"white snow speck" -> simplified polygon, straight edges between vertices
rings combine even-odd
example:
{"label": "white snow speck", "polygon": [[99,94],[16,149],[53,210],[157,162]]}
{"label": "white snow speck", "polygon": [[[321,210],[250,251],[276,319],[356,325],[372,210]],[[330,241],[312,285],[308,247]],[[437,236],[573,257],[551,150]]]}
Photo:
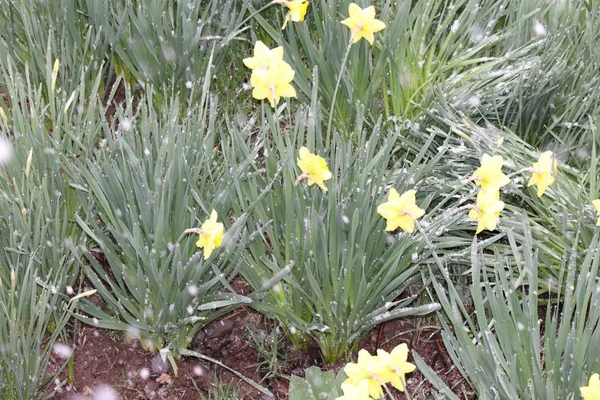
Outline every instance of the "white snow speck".
{"label": "white snow speck", "polygon": [[546,28],[540,21],[536,20],[535,19],[533,26],[534,33],[538,36],[545,36],[546,34]]}
{"label": "white snow speck", "polygon": [[142,368],[141,370],[140,368],[139,374],[140,378],[145,380],[149,378],[150,374],[150,372],[148,368]]}
{"label": "white snow speck", "polygon": [[100,385],[92,388],[93,396],[93,400],[119,400],[120,398],[119,394],[109,385]]}
{"label": "white snow speck", "polygon": [[460,22],[457,20],[455,20],[452,25],[451,27],[451,31],[452,33],[456,33],[458,30],[460,26]]}
{"label": "white snow speck", "polygon": [[196,296],[198,293],[198,288],[197,286],[192,284],[187,286],[187,291],[190,296]]}
{"label": "white snow speck", "polygon": [[72,353],[73,350],[68,346],[62,343],[56,342],[53,346],[53,351],[59,358],[66,359],[70,357]]}
{"label": "white snow speck", "polygon": [[4,138],[0,138],[0,165],[5,164],[12,158],[13,152],[13,148],[12,143],[8,140]]}
{"label": "white snow speck", "polygon": [[127,119],[123,119],[125,120],[121,121],[120,126],[123,131],[127,132],[131,129],[132,125],[130,121]]}

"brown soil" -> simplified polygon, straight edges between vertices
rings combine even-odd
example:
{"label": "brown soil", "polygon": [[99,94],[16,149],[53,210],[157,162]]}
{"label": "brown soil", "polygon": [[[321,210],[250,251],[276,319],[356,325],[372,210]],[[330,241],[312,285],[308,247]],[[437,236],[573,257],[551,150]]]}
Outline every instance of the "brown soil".
{"label": "brown soil", "polygon": [[[200,399],[202,395],[214,400],[233,400],[233,398],[208,397],[207,393],[219,382],[232,385],[237,389],[238,399],[275,400],[288,400],[289,375],[304,376],[304,369],[314,365],[337,372],[346,364],[342,360],[335,365],[324,365],[318,350],[315,346],[301,351],[284,339],[277,344],[279,354],[276,371],[272,371],[271,366],[254,347],[248,330],[253,329],[263,340],[266,348],[276,325],[248,307],[244,307],[222,317],[199,332],[192,342],[191,350],[215,359],[269,390],[274,397],[266,396],[226,369],[209,362],[190,357],[183,357],[177,362],[178,372],[177,378],[169,363],[163,363],[158,353],[146,352],[137,341],[127,342],[121,333],[88,327],[83,328],[69,345],[73,348],[72,377],[69,376],[69,368],[65,367],[54,381],[49,384],[44,394],[55,392],[54,399],[75,400],[93,399],[104,400],[135,400],[150,399],[183,400]],[[373,353],[378,349],[390,350],[400,343],[406,343],[424,359],[460,398],[475,399],[468,384],[454,367],[443,345],[438,326],[423,326],[423,319],[407,319],[385,323],[373,330],[361,343],[361,347]],[[412,399],[430,399],[432,386],[416,371],[407,377],[407,387]],[[118,106],[123,104],[125,97],[125,84],[121,81],[111,98],[113,80],[104,100],[107,120],[112,120]],[[232,284],[234,291],[246,295],[252,291],[242,279],[236,279]],[[49,368],[49,375],[55,374],[65,362],[53,354]],[[106,387],[111,388],[117,396],[106,395]],[[403,394],[394,391],[397,399],[406,399]]]}
{"label": "brown soil", "polygon": [[[108,385],[117,392],[122,400],[161,399],[171,400],[200,399],[218,380],[224,384],[232,384],[238,389],[238,399],[271,399],[225,369],[208,362],[186,357],[178,361],[179,374],[176,378],[171,366],[163,363],[157,353],[148,353],[135,341],[127,343],[119,333],[86,327],[77,336],[73,354],[73,380],[68,379],[68,368],[63,369],[57,380],[50,384],[46,392],[58,391],[54,398],[71,400],[94,399],[94,394],[103,391],[102,385]],[[251,344],[250,329],[262,336],[267,344],[275,325],[249,308],[242,308],[227,315],[211,324],[197,334],[191,346],[192,350],[216,359],[270,390],[274,395],[273,399],[287,399],[288,383],[286,376],[295,375],[303,376],[305,368],[315,365],[337,372],[345,364],[341,362],[333,366],[324,366],[317,349],[298,351],[283,339],[279,343],[280,360],[278,374],[273,376],[268,365]],[[406,343],[420,355],[461,398],[472,390],[454,367],[445,350],[437,327],[415,325],[421,320],[400,320],[386,323],[377,328],[361,342],[361,347],[375,353],[377,348],[389,350],[401,343]],[[429,399],[432,386],[416,371],[407,378],[407,386],[412,399]],[[56,371],[63,360],[53,358],[50,371]],[[405,399],[404,395],[395,392],[397,399]],[[468,395],[469,400],[476,397]],[[112,400],[112,396],[103,399]]]}

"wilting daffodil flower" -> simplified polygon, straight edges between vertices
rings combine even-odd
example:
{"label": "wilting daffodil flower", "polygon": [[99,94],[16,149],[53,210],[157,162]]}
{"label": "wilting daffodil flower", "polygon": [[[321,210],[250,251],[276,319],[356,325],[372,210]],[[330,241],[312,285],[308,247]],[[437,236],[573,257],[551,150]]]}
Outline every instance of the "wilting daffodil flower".
{"label": "wilting daffodil flower", "polygon": [[268,99],[273,108],[278,104],[281,97],[296,97],[296,92],[290,83],[294,79],[295,71],[285,61],[275,61],[270,65],[268,69],[257,69],[253,71],[250,82],[253,89],[252,95],[256,100]]}
{"label": "wilting daffodil flower", "polygon": [[383,22],[375,18],[375,9],[373,5],[363,9],[355,3],[350,3],[348,11],[350,17],[340,22],[345,25],[350,29],[352,37],[352,43],[357,43],[361,38],[365,38],[372,46],[374,39],[374,33],[382,30],[387,26]]}
{"label": "wilting daffodil flower", "polygon": [[281,29],[284,30],[286,27],[289,21],[299,22],[304,20],[309,5],[309,1],[305,0],[294,0],[290,1],[280,0],[275,0],[271,3],[277,4],[281,4],[289,9],[289,12],[285,15],[284,23]]}
{"label": "wilting daffodil flower", "polygon": [[546,151],[540,155],[538,162],[534,163],[532,169],[533,173],[528,183],[528,187],[533,185],[537,185],[537,193],[538,197],[541,197],[549,186],[555,181],[555,176],[557,173],[557,165],[553,157],[552,151]]}
{"label": "wilting daffodil flower", "polygon": [[365,379],[360,381],[356,384],[351,384],[346,381],[342,383],[341,387],[344,394],[343,396],[336,398],[336,400],[371,400],[371,397],[369,395],[369,381]]}
{"label": "wilting daffodil flower", "polygon": [[600,199],[595,199],[597,200],[593,200],[592,203],[595,208],[598,215],[599,216],[597,221],[596,226],[600,226]]}
{"label": "wilting daffodil flower", "polygon": [[495,230],[499,218],[500,212],[504,209],[505,203],[499,200],[499,193],[498,189],[492,189],[481,189],[477,196],[476,204],[469,213],[470,218],[478,221],[478,224],[476,234],[480,233],[482,230],[486,229],[491,231]]}
{"label": "wilting daffodil flower", "polygon": [[500,156],[489,156],[488,154],[484,154],[481,160],[481,166],[476,170],[471,178],[479,186],[481,186],[482,190],[502,187],[508,184],[511,180],[502,172],[503,158]]}
{"label": "wilting daffodil flower", "polygon": [[582,396],[584,400],[600,400],[600,376],[596,373],[591,376],[588,383],[588,386],[584,387],[580,387],[581,396]]}
{"label": "wilting daffodil flower", "polygon": [[425,213],[425,211],[416,205],[416,190],[409,190],[400,196],[396,190],[392,188],[389,193],[388,197],[388,201],[378,206],[377,211],[387,222],[386,231],[394,231],[399,227],[403,230],[409,233],[413,233],[415,224],[414,220],[422,217]]}
{"label": "wilting daffodil flower", "polygon": [[299,151],[299,157],[297,160],[297,164],[302,173],[296,181],[297,185],[302,179],[308,179],[308,185],[310,186],[316,183],[323,191],[328,191],[327,187],[324,185],[324,181],[331,179],[332,175],[325,160],[319,156],[310,152],[304,145]]}
{"label": "wilting daffodil flower", "polygon": [[372,356],[367,350],[359,350],[357,363],[349,363],[345,366],[344,371],[348,378],[345,383],[352,386],[357,386],[361,381],[366,380],[368,383],[368,391],[370,396],[375,399],[380,399],[383,395],[382,385],[389,382],[393,373],[383,364],[377,356]]}
{"label": "wilting daffodil flower", "polygon": [[257,41],[255,44],[253,57],[244,58],[243,61],[244,65],[250,69],[253,70],[261,69],[268,70],[270,66],[279,61],[283,61],[283,47],[280,46],[272,49],[270,49],[261,41]]}
{"label": "wilting daffodil flower", "polygon": [[378,349],[377,354],[381,362],[390,370],[395,373],[390,377],[390,384],[400,391],[404,391],[405,387],[405,374],[413,372],[417,367],[411,363],[407,362],[408,354],[408,348],[406,344],[401,344],[397,346],[389,353],[383,350]]}
{"label": "wilting daffodil flower", "polygon": [[199,233],[199,238],[196,244],[198,247],[203,249],[203,256],[205,260],[209,258],[214,249],[221,246],[224,235],[224,225],[217,222],[218,215],[216,211],[212,210],[210,218],[204,222],[200,228],[186,229],[186,233]]}

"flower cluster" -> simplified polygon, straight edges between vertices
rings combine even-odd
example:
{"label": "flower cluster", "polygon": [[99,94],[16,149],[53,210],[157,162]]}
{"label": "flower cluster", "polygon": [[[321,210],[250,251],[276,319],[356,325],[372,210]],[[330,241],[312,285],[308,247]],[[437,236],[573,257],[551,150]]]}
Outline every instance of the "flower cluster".
{"label": "flower cluster", "polygon": [[293,81],[295,72],[287,62],[283,61],[283,47],[277,47],[271,50],[262,42],[258,40],[255,44],[253,57],[243,59],[243,63],[252,70],[250,84],[253,89],[252,96],[258,100],[267,99],[273,108],[278,104],[281,97],[296,97],[296,92],[293,86],[289,83]]}
{"label": "flower cluster", "polygon": [[379,399],[383,397],[383,386],[389,383],[394,387],[400,391],[404,391],[406,387],[405,374],[412,372],[416,367],[411,363],[407,362],[408,354],[408,348],[406,344],[401,344],[393,349],[390,353],[379,349],[376,356],[371,355],[367,350],[359,350],[357,363],[349,363],[345,366],[344,371],[348,378],[342,385],[343,396],[337,398],[337,400],[362,400]]}
{"label": "flower cluster", "polygon": [[491,156],[484,154],[481,160],[481,165],[474,173],[470,180],[474,181],[480,188],[476,199],[476,203],[468,214],[470,218],[478,221],[477,234],[486,229],[491,231],[495,230],[501,212],[504,208],[505,204],[499,198],[499,189],[510,182],[509,178],[502,172],[503,158],[500,156]]}
{"label": "flower cluster", "polygon": [[[250,84],[253,89],[252,94],[253,98],[260,100],[267,99],[273,108],[277,105],[281,97],[296,97],[296,91],[290,83],[294,80],[295,72],[290,65],[283,61],[283,47],[270,49],[260,41],[255,42],[253,57],[245,58],[243,61],[246,66],[252,70]],[[356,43],[363,37],[372,45],[374,40],[374,33],[383,30],[386,26],[383,22],[375,18],[375,8],[371,6],[363,9],[356,4],[351,3],[348,10],[349,17],[340,22],[351,30],[351,43]],[[289,10],[284,19],[282,30],[286,28],[289,21],[299,22],[304,21],[309,5],[309,0],[273,0],[270,4],[281,4]]]}
{"label": "flower cluster", "polygon": [[[470,180],[475,182],[480,187],[475,204],[469,213],[470,218],[478,221],[477,234],[486,229],[492,231],[496,229],[500,214],[506,204],[500,200],[499,189],[507,184],[511,181],[502,171],[503,159],[501,156],[491,156],[484,154],[481,161],[481,166],[474,173]],[[554,183],[558,168],[555,160],[551,151],[547,151],[541,154],[537,162],[533,164],[533,167],[524,169],[523,171],[531,171],[532,175],[528,183],[528,187],[537,185],[537,194],[539,198],[544,194],[548,187]]]}

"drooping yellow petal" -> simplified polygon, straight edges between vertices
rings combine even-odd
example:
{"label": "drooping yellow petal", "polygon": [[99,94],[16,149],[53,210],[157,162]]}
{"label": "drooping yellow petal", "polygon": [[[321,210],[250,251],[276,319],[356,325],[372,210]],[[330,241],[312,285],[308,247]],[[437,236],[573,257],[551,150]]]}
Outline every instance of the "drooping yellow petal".
{"label": "drooping yellow petal", "polygon": [[391,375],[387,366],[380,362],[379,357],[373,356],[367,351],[363,349],[359,351],[357,363],[349,363],[345,366],[344,371],[349,378],[345,382],[349,387],[358,385],[363,381],[367,381],[369,395],[374,399],[380,399],[383,395],[382,385],[390,381]]}
{"label": "drooping yellow petal", "polygon": [[592,203],[595,208],[598,215],[598,219],[596,225],[596,226],[600,226],[600,199],[595,199],[597,200],[593,200]]}
{"label": "drooping yellow petal", "polygon": [[348,381],[343,382],[341,386],[344,395],[340,397],[336,398],[336,400],[371,400],[371,397],[369,395],[369,380],[362,380],[355,384],[352,384]]}
{"label": "drooping yellow petal", "polygon": [[538,162],[533,164],[533,172],[527,186],[537,185],[537,196],[541,197],[549,186],[554,183],[557,170],[557,165],[553,157],[553,153],[550,151],[546,151],[540,155]]}
{"label": "drooping yellow petal", "polygon": [[600,376],[596,373],[591,376],[588,383],[588,386],[584,387],[580,387],[581,396],[582,396],[584,400],[600,400]]}
{"label": "drooping yellow petal", "polygon": [[492,231],[496,229],[500,214],[506,204],[499,200],[499,189],[489,188],[481,189],[477,196],[476,204],[473,209],[470,209],[469,216],[472,220],[477,220],[478,224],[476,234],[478,234],[485,229]]}
{"label": "drooping yellow petal", "polygon": [[390,353],[388,353],[382,350],[377,350],[377,353],[382,363],[392,372],[390,380],[391,384],[400,391],[404,391],[406,382],[405,378],[405,374],[412,372],[416,369],[416,366],[407,361],[408,355],[408,348],[406,344],[401,344],[393,349]]}
{"label": "drooping yellow petal", "polygon": [[309,1],[305,0],[295,0],[291,1],[286,1],[282,4],[290,10],[289,14],[292,21],[297,22],[304,21],[307,11],[309,5]]}
{"label": "drooping yellow petal", "polygon": [[245,58],[243,59],[243,63],[252,70],[261,69],[269,69],[270,66],[275,63],[283,60],[283,47],[280,46],[273,49],[269,49],[262,41],[257,41],[255,44],[253,57]]}

